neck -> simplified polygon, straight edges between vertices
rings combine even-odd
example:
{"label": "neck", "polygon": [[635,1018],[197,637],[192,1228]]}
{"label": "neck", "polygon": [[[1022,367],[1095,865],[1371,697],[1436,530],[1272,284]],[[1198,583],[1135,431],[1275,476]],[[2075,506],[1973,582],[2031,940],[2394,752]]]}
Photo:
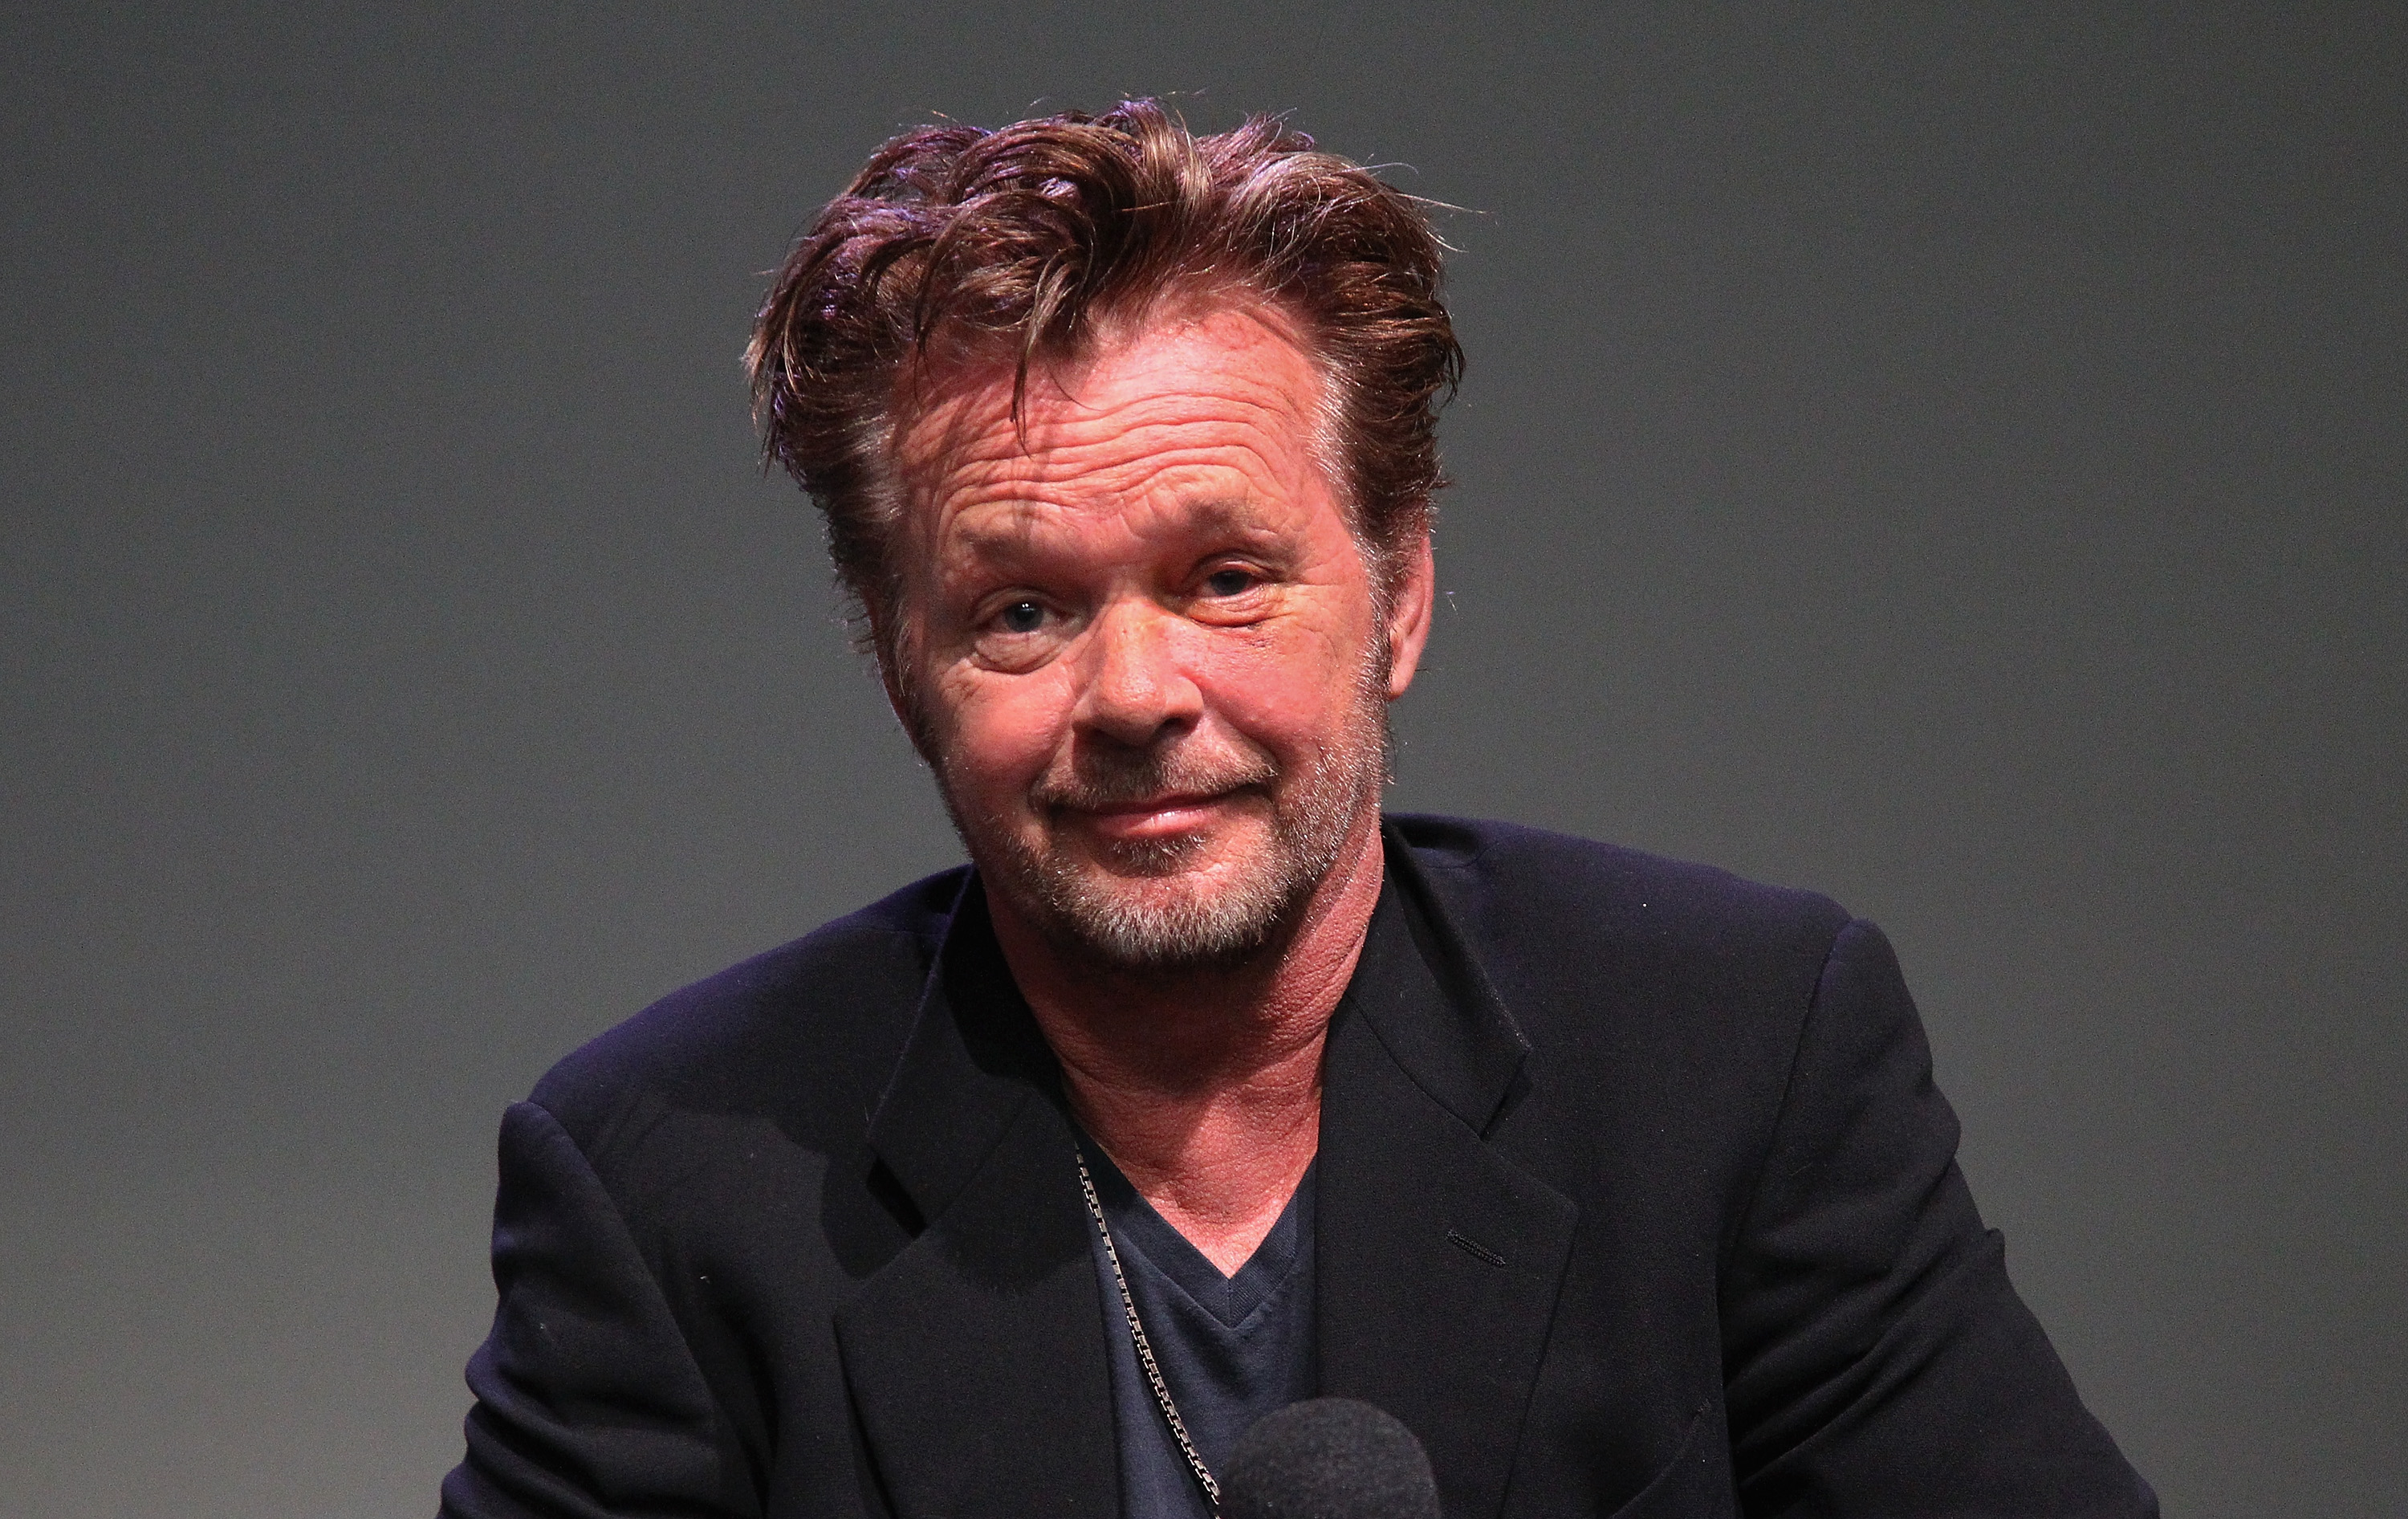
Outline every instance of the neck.
{"label": "neck", "polygon": [[996,933],[1012,974],[1062,1067],[1069,1101],[1082,1125],[1155,1209],[1226,1275],[1244,1263],[1274,1224],[1317,1149],[1322,1055],[1327,1026],[1358,960],[1383,877],[1378,812],[1369,808],[1288,934],[1254,959],[1233,966],[1166,973],[1104,968],[1060,947],[1010,903],[989,897]]}

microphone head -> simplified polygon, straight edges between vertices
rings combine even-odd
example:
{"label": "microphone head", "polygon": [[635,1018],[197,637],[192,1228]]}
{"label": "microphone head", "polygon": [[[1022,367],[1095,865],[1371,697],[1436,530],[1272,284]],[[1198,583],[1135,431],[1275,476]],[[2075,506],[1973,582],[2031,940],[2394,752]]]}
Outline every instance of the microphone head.
{"label": "microphone head", "polygon": [[1341,1397],[1321,1397],[1292,1405],[1258,1420],[1238,1441],[1221,1474],[1222,1519],[1440,1519],[1440,1510],[1431,1466],[1420,1442],[1401,1422],[1369,1404]]}

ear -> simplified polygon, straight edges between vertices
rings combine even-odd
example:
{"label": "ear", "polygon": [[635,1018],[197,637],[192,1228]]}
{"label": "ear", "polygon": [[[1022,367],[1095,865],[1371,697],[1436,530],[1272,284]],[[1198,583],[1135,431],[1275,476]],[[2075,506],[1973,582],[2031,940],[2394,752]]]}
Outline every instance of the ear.
{"label": "ear", "polygon": [[870,646],[882,689],[895,716],[923,760],[933,765],[926,739],[906,690],[900,662],[911,656],[889,621],[895,614],[891,609],[884,611],[869,610]]}
{"label": "ear", "polygon": [[890,651],[882,644],[876,658],[882,685],[893,713],[908,734],[916,737],[916,729],[909,704],[903,693]]}
{"label": "ear", "polygon": [[1387,695],[1391,701],[1402,695],[1412,683],[1431,630],[1435,592],[1434,556],[1430,534],[1426,527],[1415,534],[1399,567],[1397,581],[1392,587],[1386,617],[1390,656]]}

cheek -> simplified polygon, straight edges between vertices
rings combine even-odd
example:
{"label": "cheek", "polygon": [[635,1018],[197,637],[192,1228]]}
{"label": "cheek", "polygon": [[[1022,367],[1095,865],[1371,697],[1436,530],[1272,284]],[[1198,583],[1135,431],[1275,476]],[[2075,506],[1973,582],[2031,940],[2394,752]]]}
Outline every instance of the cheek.
{"label": "cheek", "polygon": [[1046,769],[1068,724],[1071,702],[1064,681],[1050,671],[1020,676],[1005,676],[958,666],[938,679],[933,687],[934,704],[939,710],[948,771],[954,784],[988,795],[1022,791]]}
{"label": "cheek", "polygon": [[1292,753],[1318,749],[1354,720],[1361,668],[1368,656],[1369,626],[1341,618],[1304,620],[1259,638],[1225,638],[1210,652],[1211,704],[1232,726],[1260,745]]}

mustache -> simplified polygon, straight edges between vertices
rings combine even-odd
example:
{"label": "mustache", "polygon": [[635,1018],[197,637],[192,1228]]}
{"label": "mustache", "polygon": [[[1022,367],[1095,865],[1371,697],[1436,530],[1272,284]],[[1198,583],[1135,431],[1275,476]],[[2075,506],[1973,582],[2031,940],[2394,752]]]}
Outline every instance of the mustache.
{"label": "mustache", "polygon": [[1248,787],[1266,785],[1279,777],[1280,767],[1267,756],[1226,755],[1205,758],[1172,752],[1088,749],[1075,754],[1068,769],[1048,773],[1031,789],[1030,799],[1042,808],[1087,810],[1142,803],[1170,795],[1211,796]]}

